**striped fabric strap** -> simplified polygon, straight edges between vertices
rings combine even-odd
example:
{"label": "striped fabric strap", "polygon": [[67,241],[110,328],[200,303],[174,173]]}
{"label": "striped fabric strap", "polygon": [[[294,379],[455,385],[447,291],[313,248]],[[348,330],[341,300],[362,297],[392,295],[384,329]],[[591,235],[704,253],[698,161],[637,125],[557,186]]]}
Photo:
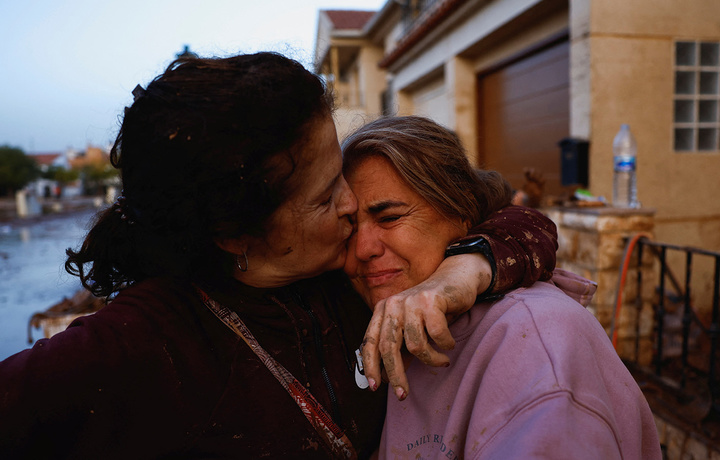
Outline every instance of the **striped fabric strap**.
{"label": "striped fabric strap", "polygon": [[195,286],[205,306],[219,319],[245,341],[250,348],[287,391],[299,407],[307,419],[325,442],[326,446],[331,450],[336,457],[355,460],[358,456],[349,439],[333,420],[324,408],[296,378],[262,348],[242,320],[235,312],[216,302],[199,287]]}

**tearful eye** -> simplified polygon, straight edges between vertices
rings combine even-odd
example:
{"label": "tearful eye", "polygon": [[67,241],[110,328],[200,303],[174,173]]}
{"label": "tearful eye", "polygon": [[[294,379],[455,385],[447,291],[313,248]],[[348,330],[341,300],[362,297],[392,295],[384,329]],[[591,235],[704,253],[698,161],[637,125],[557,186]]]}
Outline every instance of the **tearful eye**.
{"label": "tearful eye", "polygon": [[379,219],[379,223],[389,223],[397,221],[401,216],[396,215],[392,215],[390,216],[386,216]]}

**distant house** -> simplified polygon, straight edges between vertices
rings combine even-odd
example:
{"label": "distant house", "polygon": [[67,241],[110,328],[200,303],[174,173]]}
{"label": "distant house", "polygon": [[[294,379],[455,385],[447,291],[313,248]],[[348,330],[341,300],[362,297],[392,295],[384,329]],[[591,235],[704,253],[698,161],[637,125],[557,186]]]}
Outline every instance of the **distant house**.
{"label": "distant house", "polygon": [[378,116],[382,113],[381,95],[387,85],[384,70],[377,66],[383,56],[384,48],[370,39],[368,30],[379,15],[374,11],[346,10],[319,10],[315,55],[315,70],[326,78],[328,85],[333,88],[337,102],[336,114],[339,136],[345,136],[349,130]]}
{"label": "distant house", "polygon": [[31,158],[35,160],[39,167],[42,172],[46,172],[52,167],[62,167],[69,169],[69,164],[67,160],[67,157],[64,152],[53,152],[51,153],[35,153],[31,154]]}
{"label": "distant house", "polygon": [[[41,172],[46,173],[52,168],[58,168],[71,169],[65,152],[50,152],[46,153],[33,153],[29,155],[38,165]],[[57,181],[41,177],[32,183],[28,185],[28,189],[37,196],[48,197],[57,197],[60,192]]]}
{"label": "distant house", "polygon": [[72,150],[67,153],[68,161],[70,168],[75,169],[81,169],[88,166],[102,166],[110,164],[109,157],[109,153],[105,150],[98,147],[88,146],[86,150],[78,152]]}
{"label": "distant house", "polygon": [[[77,151],[73,149],[69,149],[63,152],[39,153],[35,153],[30,155],[38,164],[43,173],[47,172],[50,168],[55,167],[63,168],[67,170],[75,170],[82,171],[84,168],[93,167],[101,168],[110,167],[109,154],[105,149],[93,146],[89,146],[83,151]],[[37,196],[50,197],[59,197],[60,193],[63,197],[70,197],[82,194],[84,186],[82,177],[72,183],[60,184],[56,181],[44,178],[39,179],[29,186],[29,189],[33,191]]]}
{"label": "distant house", "polygon": [[111,194],[114,194],[115,187],[119,185],[119,178],[115,173],[115,169],[111,166],[109,153],[108,150],[98,147],[88,146],[85,151],[73,152],[69,157],[69,162],[72,169],[81,171],[81,193],[94,195],[108,193],[108,187],[112,187]]}

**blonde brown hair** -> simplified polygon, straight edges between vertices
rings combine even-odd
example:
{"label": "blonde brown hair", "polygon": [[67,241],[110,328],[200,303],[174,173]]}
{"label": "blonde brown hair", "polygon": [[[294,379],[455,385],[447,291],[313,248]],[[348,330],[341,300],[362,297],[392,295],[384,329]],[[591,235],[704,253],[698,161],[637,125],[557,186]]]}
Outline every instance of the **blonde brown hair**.
{"label": "blonde brown hair", "polygon": [[470,164],[461,141],[454,132],[427,118],[415,116],[384,117],[364,125],[346,138],[342,144],[344,160],[344,173],[349,174],[367,158],[373,156],[383,157],[392,163],[400,175],[412,189],[430,203],[436,211],[449,218],[457,217],[474,225],[483,221],[493,212],[509,205],[512,197],[512,189],[506,180],[497,172],[477,169]]}

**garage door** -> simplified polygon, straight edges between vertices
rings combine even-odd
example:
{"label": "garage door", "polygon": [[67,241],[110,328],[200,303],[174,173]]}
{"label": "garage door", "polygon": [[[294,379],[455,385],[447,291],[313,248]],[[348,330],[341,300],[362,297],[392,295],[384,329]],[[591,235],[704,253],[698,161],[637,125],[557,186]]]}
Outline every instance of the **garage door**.
{"label": "garage door", "polygon": [[479,158],[481,166],[501,172],[510,182],[514,188],[521,188],[524,182],[523,168],[533,168],[542,173],[546,181],[545,193],[556,195],[561,193],[560,156],[558,142],[569,135],[569,45],[567,40],[553,46],[534,53],[522,59],[490,73],[479,77]]}

